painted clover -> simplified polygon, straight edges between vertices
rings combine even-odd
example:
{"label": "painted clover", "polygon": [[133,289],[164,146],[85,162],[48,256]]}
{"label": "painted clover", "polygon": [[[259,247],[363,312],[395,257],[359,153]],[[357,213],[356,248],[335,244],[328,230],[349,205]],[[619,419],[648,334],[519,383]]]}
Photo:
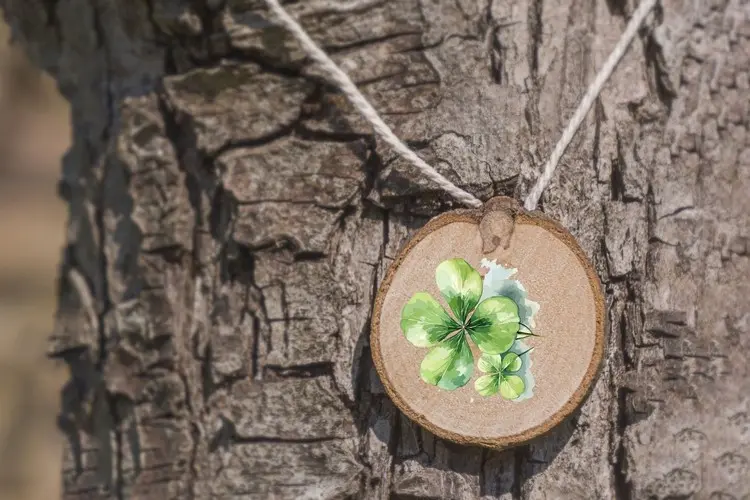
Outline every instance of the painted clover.
{"label": "painted clover", "polygon": [[436,270],[437,286],[453,314],[446,312],[438,301],[427,292],[419,292],[413,295],[402,310],[401,327],[408,341],[419,347],[432,347],[420,365],[420,376],[426,382],[447,390],[453,390],[466,385],[473,375],[474,361],[468,338],[472,340],[483,353],[494,355],[505,353],[513,346],[520,327],[519,308],[514,300],[506,296],[496,295],[482,299],[483,291],[483,280],[480,274],[463,259],[450,259],[440,263]]}
{"label": "painted clover", "polygon": [[519,354],[511,351],[501,355],[483,354],[478,363],[478,369],[485,374],[475,380],[475,390],[483,396],[491,396],[499,392],[502,397],[509,400],[516,400],[525,392],[526,386],[523,379],[519,374],[523,365],[523,357],[529,351]]}
{"label": "painted clover", "polygon": [[528,299],[528,294],[525,288],[521,282],[510,278],[518,271],[513,268],[506,268],[492,260],[483,259],[480,264],[482,268],[488,269],[484,277],[482,299],[493,296],[499,295],[509,297],[517,304],[519,309],[520,325],[519,333],[516,339],[521,339],[530,336],[537,336],[532,333],[532,329],[535,325],[535,316],[539,311],[540,307],[538,303]]}

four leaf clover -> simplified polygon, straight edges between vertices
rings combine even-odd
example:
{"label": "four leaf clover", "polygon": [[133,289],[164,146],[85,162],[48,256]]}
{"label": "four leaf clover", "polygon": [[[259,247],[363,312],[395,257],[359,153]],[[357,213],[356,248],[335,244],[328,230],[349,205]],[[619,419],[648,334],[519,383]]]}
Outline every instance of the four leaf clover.
{"label": "four leaf clover", "polygon": [[516,399],[525,391],[525,384],[522,378],[515,373],[520,371],[522,367],[522,356],[513,352],[508,352],[503,355],[495,355],[483,354],[479,361],[478,366],[480,371],[486,373],[475,381],[475,388],[477,392],[483,396],[490,396],[496,394],[499,390],[501,397],[511,400]]}
{"label": "four leaf clover", "polygon": [[515,341],[520,327],[519,308],[515,301],[505,296],[492,296],[480,301],[483,293],[483,281],[481,275],[463,259],[450,259],[440,263],[436,270],[437,286],[450,308],[452,315],[445,311],[438,301],[427,292],[419,292],[413,295],[402,310],[401,327],[408,341],[419,347],[432,347],[420,365],[420,376],[426,382],[447,390],[453,390],[466,385],[473,375],[474,361],[468,338],[472,340],[484,354],[497,355],[507,352]]}

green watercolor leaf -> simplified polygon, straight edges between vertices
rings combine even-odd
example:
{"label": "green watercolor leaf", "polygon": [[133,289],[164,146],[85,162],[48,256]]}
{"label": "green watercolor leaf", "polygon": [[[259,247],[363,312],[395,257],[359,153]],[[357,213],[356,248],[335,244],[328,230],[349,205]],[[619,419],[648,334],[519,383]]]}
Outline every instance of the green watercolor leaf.
{"label": "green watercolor leaf", "polygon": [[465,335],[460,333],[442,342],[427,353],[420,366],[420,376],[426,382],[446,390],[454,390],[465,385],[470,379],[473,373],[473,356]]}
{"label": "green watercolor leaf", "polygon": [[494,296],[505,296],[511,298],[518,305],[519,309],[520,323],[519,333],[529,333],[535,325],[534,317],[538,312],[540,307],[538,303],[528,299],[528,293],[520,281],[509,278],[517,272],[517,269],[511,268],[506,268],[492,260],[483,259],[480,266],[489,269],[484,278],[484,283],[483,298]]}
{"label": "green watercolor leaf", "polygon": [[491,374],[482,376],[476,379],[474,386],[476,391],[481,395],[486,397],[491,396],[497,393],[499,389],[499,381],[500,377],[496,374]]}
{"label": "green watercolor leaf", "polygon": [[509,400],[517,399],[525,390],[525,385],[523,379],[516,375],[503,375],[499,385],[499,390],[502,397]]}
{"label": "green watercolor leaf", "polygon": [[478,363],[478,368],[481,372],[490,374],[495,373],[500,373],[502,370],[502,355],[483,353]]}
{"label": "green watercolor leaf", "polygon": [[451,333],[459,329],[459,325],[445,312],[443,308],[429,293],[420,292],[413,295],[402,310],[400,326],[408,341],[419,347],[432,347],[444,339]]}
{"label": "green watercolor leaf", "polygon": [[471,316],[467,329],[473,340],[482,351],[489,354],[500,354],[509,350],[515,341],[519,326],[518,306],[512,299],[502,296],[495,296],[482,301]]}
{"label": "green watercolor leaf", "polygon": [[511,373],[516,372],[520,370],[522,366],[522,362],[521,358],[518,354],[511,352],[507,352],[503,357],[501,367],[502,372],[507,373]]}
{"label": "green watercolor leaf", "polygon": [[480,359],[478,365],[479,370],[488,374],[478,378],[475,382],[475,389],[481,396],[490,396],[500,391],[501,396],[506,399],[517,399],[525,391],[525,384],[522,378],[511,373],[518,372],[522,367],[522,360],[520,356],[513,352],[509,352],[504,355],[496,354],[483,354]]}
{"label": "green watercolor leaf", "polygon": [[463,324],[471,311],[475,308],[483,292],[483,283],[481,275],[472,266],[462,259],[450,259],[440,263],[436,269],[436,278],[437,286],[449,305],[459,323]]}
{"label": "green watercolor leaf", "polygon": [[[504,399],[521,399],[527,389],[524,377],[530,377],[529,364],[522,358],[530,349],[521,352],[513,348],[517,339],[535,335],[524,321],[531,321],[539,305],[528,300],[521,284],[506,278],[516,271],[494,266],[502,271],[489,283],[484,282],[480,274],[463,259],[450,259],[440,263],[436,270],[436,282],[451,311],[444,307],[428,293],[420,292],[413,295],[402,309],[400,326],[408,341],[419,347],[431,347],[420,365],[420,376],[426,382],[446,390],[454,390],[467,384],[473,375],[474,361],[468,338],[472,339],[483,353],[478,362],[478,369],[485,374],[475,381],[475,388],[482,396],[490,396],[499,392]],[[531,376],[528,391],[533,388],[534,382]],[[513,288],[506,285],[511,281],[515,284]],[[508,294],[497,294],[505,290]]]}

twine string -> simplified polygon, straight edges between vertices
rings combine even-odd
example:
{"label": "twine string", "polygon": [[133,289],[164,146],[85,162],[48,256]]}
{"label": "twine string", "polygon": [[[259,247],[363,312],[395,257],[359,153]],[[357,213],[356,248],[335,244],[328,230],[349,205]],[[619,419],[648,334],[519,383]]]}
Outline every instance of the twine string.
{"label": "twine string", "polygon": [[[305,31],[276,0],[265,0],[266,5],[273,14],[294,37],[312,60],[316,62],[328,78],[335,83],[345,96],[357,110],[371,125],[376,135],[389,145],[393,150],[416,167],[421,173],[461,203],[474,208],[482,207],[482,202],[473,195],[457,186],[428,164],[398,138],[352,81],[310,37]],[[615,68],[626,52],[641,25],[658,0],[642,0],[627,25],[625,30],[616,45],[590,85],[546,163],[541,174],[525,199],[524,206],[527,210],[533,210],[537,207],[540,197],[551,181],[562,156]]]}
{"label": "twine string", "polygon": [[639,28],[658,0],[642,0],[626,27],[618,42],[597,74],[594,80],[589,86],[584,96],[552,152],[535,184],[529,192],[524,203],[524,209],[529,210],[535,210],[542,194],[551,181],[560,160],[586,116],[598,97],[603,87],[626,52],[630,44],[635,37]]}

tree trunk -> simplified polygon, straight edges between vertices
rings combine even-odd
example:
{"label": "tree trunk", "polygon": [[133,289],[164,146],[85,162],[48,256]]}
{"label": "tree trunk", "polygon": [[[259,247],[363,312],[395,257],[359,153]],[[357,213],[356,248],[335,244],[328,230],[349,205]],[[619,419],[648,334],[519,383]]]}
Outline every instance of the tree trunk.
{"label": "tree trunk", "polygon": [[[59,308],[51,352],[69,364],[71,377],[63,392],[59,422],[68,439],[63,470],[65,498],[444,498],[448,499],[575,498],[747,498],[750,493],[750,333],[750,122],[750,5],[746,0],[664,1],[625,56],[564,158],[541,206],[576,236],[595,265],[606,290],[609,325],[606,361],[592,394],[574,418],[530,445],[502,452],[463,447],[433,437],[396,411],[374,372],[368,345],[369,317],[375,291],[391,259],[415,229],[455,204],[372,136],[370,129],[269,16],[259,0],[1,0],[7,18],[34,61],[51,72],[72,104],[74,144],[64,160],[60,191],[70,206],[68,241],[61,266]],[[577,0],[311,0],[286,5],[311,35],[346,70],[398,134],[444,175],[484,200],[494,195],[524,196],[592,78],[619,37],[634,6],[633,2]]]}

